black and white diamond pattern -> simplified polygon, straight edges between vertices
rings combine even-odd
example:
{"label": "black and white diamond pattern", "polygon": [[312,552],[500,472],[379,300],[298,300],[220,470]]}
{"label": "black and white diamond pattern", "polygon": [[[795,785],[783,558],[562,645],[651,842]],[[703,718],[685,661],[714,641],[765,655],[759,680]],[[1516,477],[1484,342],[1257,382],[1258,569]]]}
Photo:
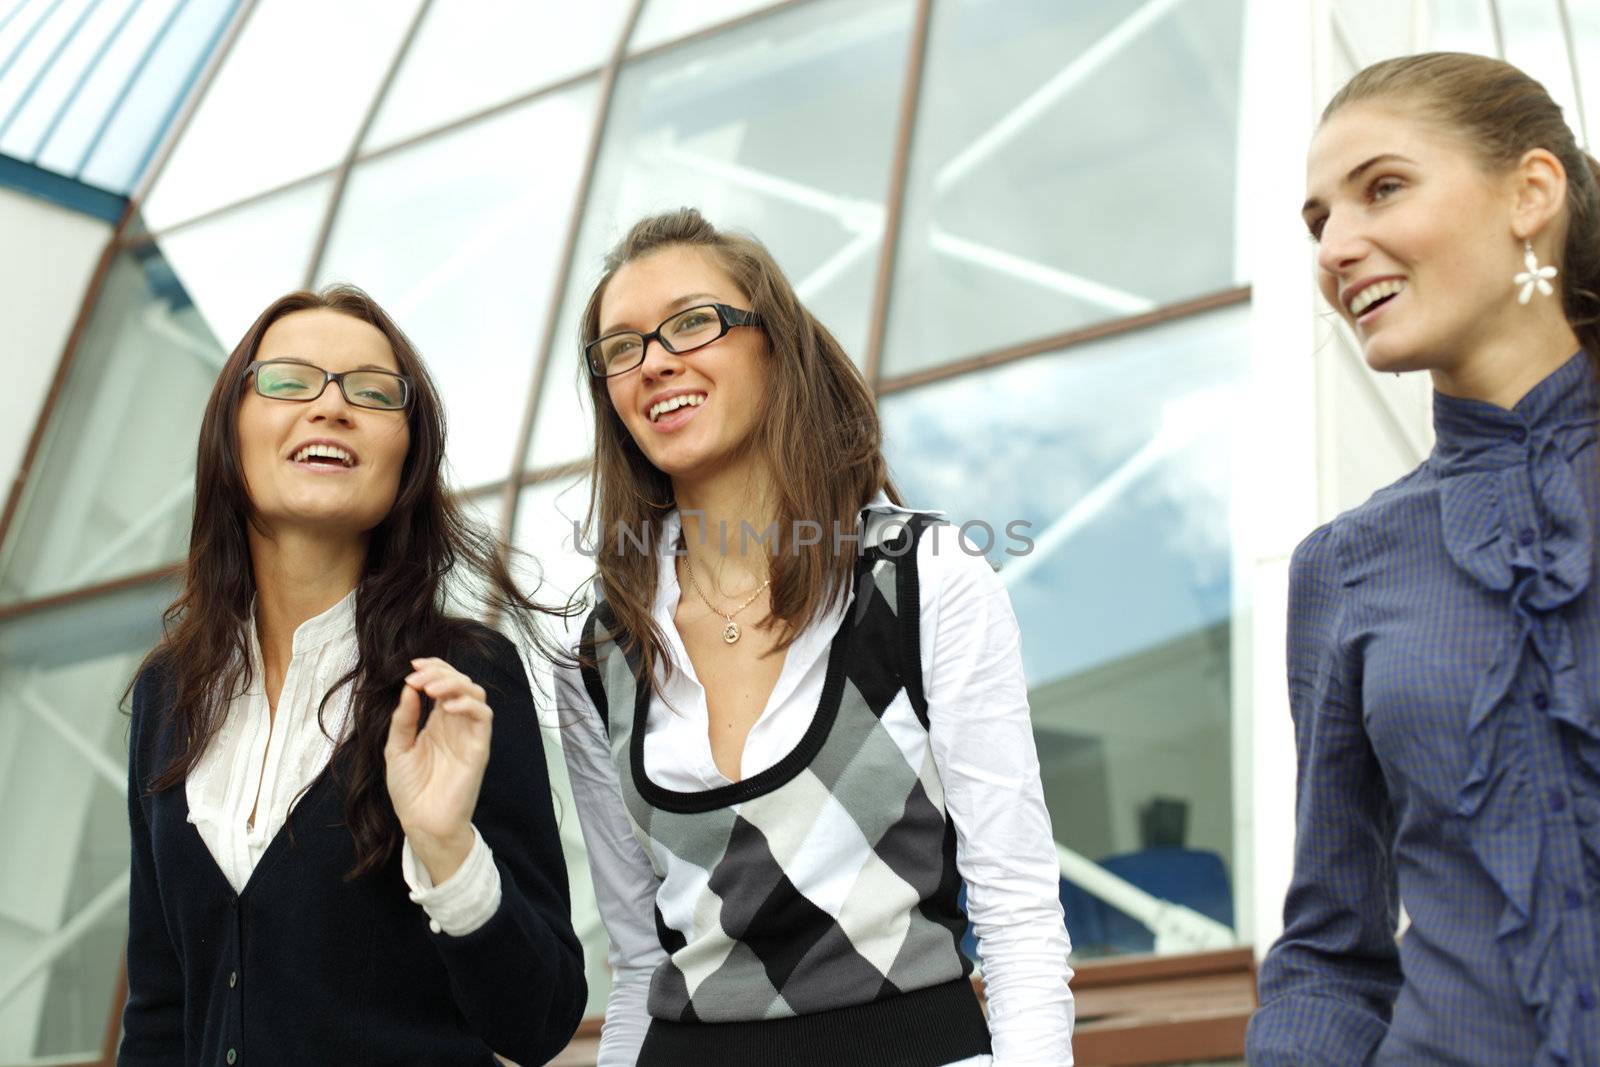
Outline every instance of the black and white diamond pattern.
{"label": "black and white diamond pattern", "polygon": [[902,674],[907,640],[897,602],[903,588],[915,592],[915,541],[931,520],[914,517],[897,558],[869,548],[858,571],[855,603],[841,628],[830,669],[843,672],[824,692],[840,692],[827,734],[804,766],[788,766],[771,785],[714,807],[637,780],[643,764],[633,737],[642,712],[632,669],[595,614],[586,626],[597,665],[586,682],[603,693],[612,748],[629,817],[662,882],[657,898],[656,928],[669,957],[653,978],[648,1006],[653,1017],[686,1022],[759,1021],[864,1004],[964,977],[971,967],[957,947],[963,921],[956,900],[955,836],[946,814],[923,715],[908,695]]}

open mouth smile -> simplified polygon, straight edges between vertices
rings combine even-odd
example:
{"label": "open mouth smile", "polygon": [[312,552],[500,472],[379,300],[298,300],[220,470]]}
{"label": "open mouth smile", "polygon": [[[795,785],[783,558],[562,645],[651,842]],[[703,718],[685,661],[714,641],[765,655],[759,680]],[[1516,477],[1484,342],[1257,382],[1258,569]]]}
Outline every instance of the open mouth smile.
{"label": "open mouth smile", "polygon": [[660,424],[664,421],[673,425],[684,421],[707,400],[707,394],[703,392],[685,392],[656,401],[649,407],[647,415],[651,424]]}
{"label": "open mouth smile", "polygon": [[290,457],[290,461],[298,466],[319,469],[336,470],[353,468],[358,462],[354,453],[339,445],[328,442],[309,442],[299,447]]}
{"label": "open mouth smile", "polygon": [[1346,305],[1352,317],[1358,320],[1367,314],[1387,304],[1407,288],[1406,279],[1398,278],[1384,278],[1367,283],[1347,294]]}

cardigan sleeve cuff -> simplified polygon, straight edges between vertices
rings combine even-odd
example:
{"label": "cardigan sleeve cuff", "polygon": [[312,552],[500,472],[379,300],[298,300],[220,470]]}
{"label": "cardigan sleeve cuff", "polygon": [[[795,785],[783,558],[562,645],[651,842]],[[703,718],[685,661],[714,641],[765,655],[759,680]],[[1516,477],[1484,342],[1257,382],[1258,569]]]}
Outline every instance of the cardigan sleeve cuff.
{"label": "cardigan sleeve cuff", "polygon": [[502,896],[500,874],[488,845],[474,825],[474,842],[466,858],[457,872],[436,887],[407,840],[402,847],[402,873],[409,890],[410,899],[421,906],[429,917],[429,926],[432,933],[460,937],[472,933],[484,925],[499,909]]}

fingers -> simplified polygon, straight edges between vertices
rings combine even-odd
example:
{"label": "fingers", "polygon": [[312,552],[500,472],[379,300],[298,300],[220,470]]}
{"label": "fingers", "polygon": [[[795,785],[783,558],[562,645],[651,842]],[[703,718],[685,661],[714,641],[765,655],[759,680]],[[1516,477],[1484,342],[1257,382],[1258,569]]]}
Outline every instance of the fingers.
{"label": "fingers", "polygon": [[429,657],[412,660],[414,672],[406,678],[406,685],[428,695],[435,700],[435,709],[452,714],[460,714],[472,719],[486,722],[492,719],[492,711],[487,704],[485,690],[441,659]]}
{"label": "fingers", "polygon": [[391,717],[385,751],[386,755],[403,753],[410,750],[416,740],[421,709],[421,701],[417,690],[407,685],[402,687],[400,698]]}

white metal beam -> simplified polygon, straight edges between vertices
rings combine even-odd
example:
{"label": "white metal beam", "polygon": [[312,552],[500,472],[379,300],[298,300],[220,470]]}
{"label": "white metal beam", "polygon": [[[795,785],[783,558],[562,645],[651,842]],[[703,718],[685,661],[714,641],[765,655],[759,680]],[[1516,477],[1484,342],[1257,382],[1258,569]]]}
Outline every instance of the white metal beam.
{"label": "white metal beam", "polygon": [[191,500],[195,481],[190,475],[172,487],[160,497],[137,519],[104,544],[96,554],[83,563],[65,583],[65,588],[72,589],[85,585],[96,579],[115,574],[107,569],[120,558],[126,550],[158,525],[171,519],[173,511]]}
{"label": "white metal beam", "polygon": [[999,273],[1081,301],[1097,304],[1121,315],[1141,314],[1156,309],[1157,302],[1147,297],[1114,287],[973,241],[958,237],[934,226],[929,232],[929,243],[934,250],[947,256],[985,267]]}
{"label": "white metal beam", "polygon": [[88,763],[94,771],[120,794],[127,792],[126,770],[91,741],[34,690],[30,684],[19,691],[18,698],[36,717],[58,735]]}
{"label": "white metal beam", "polygon": [[1155,934],[1155,950],[1157,954],[1174,954],[1232,947],[1239,941],[1231,928],[1183,905],[1154,896],[1057,842],[1056,847],[1061,875],[1098,899],[1104,901],[1143,924]]}
{"label": "white metal beam", "polygon": [[3,1004],[23,988],[37,975],[71,949],[76,942],[107,914],[126,898],[130,884],[130,872],[125,870],[68,921],[41,941],[11,974],[0,980],[0,1004]]}
{"label": "white metal beam", "polygon": [[1046,561],[1072,537],[1107,510],[1115,500],[1151,471],[1164,459],[1188,447],[1207,427],[1195,421],[1182,421],[1163,425],[1151,439],[1079,499],[1035,539],[1033,549],[1027,554],[1007,563],[999,572],[1002,581],[1008,588],[1016,585]]}

